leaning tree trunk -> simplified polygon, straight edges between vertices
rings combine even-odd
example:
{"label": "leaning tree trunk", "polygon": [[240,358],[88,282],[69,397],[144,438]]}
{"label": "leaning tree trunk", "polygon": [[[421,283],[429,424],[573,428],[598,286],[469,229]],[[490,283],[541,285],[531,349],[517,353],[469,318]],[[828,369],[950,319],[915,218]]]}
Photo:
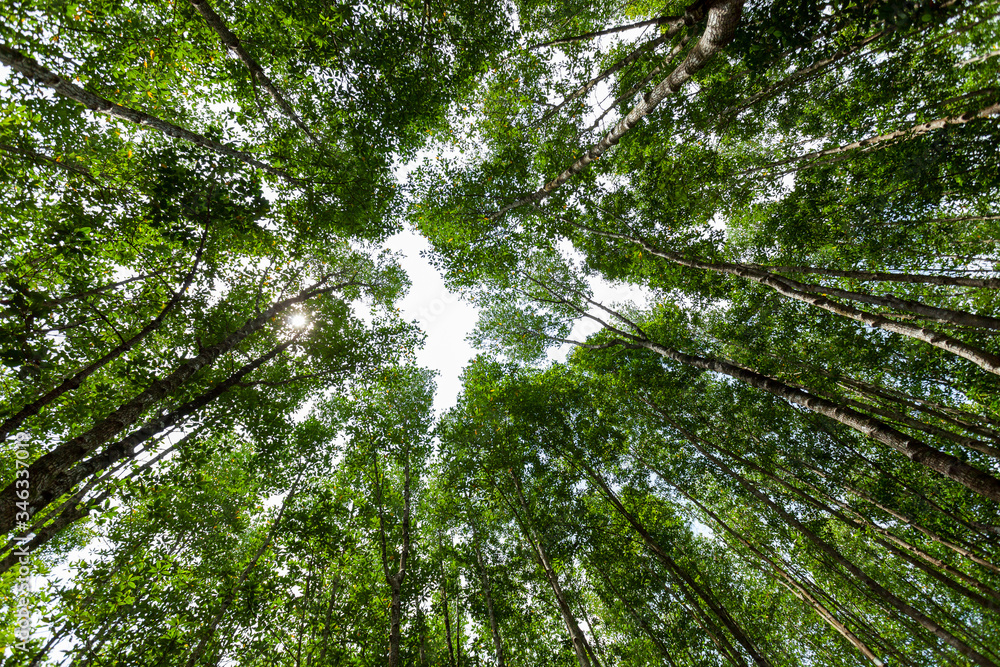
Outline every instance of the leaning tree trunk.
{"label": "leaning tree trunk", "polygon": [[296,181],[288,172],[256,159],[248,153],[183,128],[144,112],[120,105],[87,91],[39,64],[33,59],[0,43],[0,62],[16,71],[30,80],[82,105],[88,109],[130,122],[140,126],[149,128],[170,137],[183,140],[225,156],[238,160],[248,165],[290,181]]}
{"label": "leaning tree trunk", "polygon": [[130,426],[159,401],[174,392],[200,370],[213,362],[270,322],[272,318],[296,304],[345,286],[351,283],[321,287],[327,279],[326,279],[290,298],[277,302],[214,345],[203,349],[195,356],[184,361],[170,374],[154,381],[141,393],[95,424],[90,429],[37,459],[27,469],[31,484],[27,498],[19,498],[13,481],[0,492],[0,533],[9,533],[14,527],[18,509],[17,503],[32,505],[42,499],[46,504],[58,495],[52,495],[53,485],[60,475],[91,452]]}
{"label": "leaning tree trunk", "polygon": [[798,532],[830,559],[839,565],[858,582],[863,585],[881,601],[912,620],[918,625],[981,667],[998,667],[995,663],[941,626],[935,621],[897,596],[878,582],[847,558],[831,544],[822,539],[790,513],[762,492],[750,481],[730,468],[718,458],[701,446],[699,438],[682,428],[660,408],[654,404],[647,402],[653,408],[703,455],[724,473],[779,516],[785,523]]}
{"label": "leaning tree trunk", "polygon": [[517,497],[524,516],[522,520],[515,515],[521,525],[522,530],[555,596],[557,604],[574,649],[579,667],[595,667],[591,658],[587,640],[570,608],[555,572],[542,545],[541,538],[535,529],[531,521],[530,512],[519,481],[512,473]]}
{"label": "leaning tree trunk", "polygon": [[[705,32],[688,54],[684,62],[659,84],[610,131],[596,144],[589,148],[582,157],[577,160],[554,179],[535,192],[502,207],[492,218],[498,218],[513,209],[529,204],[537,204],[549,196],[558,188],[585,169],[609,149],[617,144],[640,120],[654,110],[666,97],[679,91],[683,84],[704,67],[710,59],[733,39],[742,14],[743,0],[724,0],[708,8]],[[702,9],[699,4],[694,10],[700,14]],[[694,15],[690,20],[700,20],[700,15]]]}
{"label": "leaning tree trunk", "polygon": [[66,393],[79,388],[85,379],[110,362],[132,349],[160,327],[167,314],[176,306],[192,283],[201,260],[207,237],[207,232],[203,237],[196,253],[194,264],[184,279],[181,285],[162,309],[159,314],[132,337],[122,342],[110,351],[74,374],[36,400],[22,407],[17,413],[6,419],[0,427],[0,443],[27,419],[39,413],[45,406],[50,404]]}

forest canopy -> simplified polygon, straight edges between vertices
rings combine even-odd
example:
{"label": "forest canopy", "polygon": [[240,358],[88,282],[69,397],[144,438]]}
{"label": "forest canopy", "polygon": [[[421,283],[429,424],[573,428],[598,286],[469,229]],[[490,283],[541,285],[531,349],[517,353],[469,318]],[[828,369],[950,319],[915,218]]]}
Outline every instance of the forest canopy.
{"label": "forest canopy", "polygon": [[[445,0],[323,3],[310,0],[12,0],[0,8],[0,627],[4,666],[512,666],[1000,666],[1000,3],[996,0],[625,0]],[[416,361],[427,334],[399,308],[414,283],[386,240],[410,232],[451,291],[479,309],[457,402],[435,412],[436,374]]]}

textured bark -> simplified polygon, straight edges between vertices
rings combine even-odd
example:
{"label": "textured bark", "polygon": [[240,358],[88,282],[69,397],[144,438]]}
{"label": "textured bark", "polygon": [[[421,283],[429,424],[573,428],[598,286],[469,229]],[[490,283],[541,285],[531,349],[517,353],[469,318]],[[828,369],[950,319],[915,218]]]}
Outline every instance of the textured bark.
{"label": "textured bark", "polygon": [[764,494],[751,482],[731,469],[726,464],[702,447],[697,437],[680,427],[659,407],[648,401],[643,401],[652,407],[702,454],[724,473],[774,512],[787,524],[798,532],[834,562],[839,565],[857,581],[868,589],[880,600],[904,615],[970,660],[981,667],[997,667],[994,662],[942,627],[935,621],[912,606],[887,589],[842,554],[836,548],[819,537],[794,516]]}
{"label": "textured bark", "polygon": [[[62,505],[58,514],[53,519],[45,518],[29,530],[35,535],[26,545],[26,551],[34,552],[72,524],[88,515],[111,495],[112,489],[107,489],[84,503],[85,496],[99,483],[105,481],[119,469],[118,468],[88,484],[75,493]],[[129,479],[149,468],[189,440],[195,434],[190,434],[130,472],[123,479]],[[0,563],[0,576],[18,562],[15,554],[8,554]],[[13,548],[11,544],[7,544],[7,548]]]}
{"label": "textured bark", "polygon": [[[588,349],[606,349],[617,346],[628,348],[649,350],[683,365],[728,376],[845,425],[903,454],[912,461],[923,465],[989,499],[1000,502],[1000,479],[903,433],[876,419],[852,409],[726,360],[687,354],[652,341],[638,325],[622,315],[590,299],[586,299],[588,303],[602,309],[638,333],[630,333],[591,314],[547,284],[529,276],[527,277],[554,297],[549,301],[573,308],[581,315],[594,321],[618,337],[604,343],[591,345],[576,340],[553,337],[549,339]],[[531,334],[545,337],[544,333],[528,330]]]}
{"label": "textured bark", "polygon": [[281,92],[256,61],[246,50],[239,39],[227,26],[223,20],[212,8],[206,0],[189,0],[191,5],[198,11],[208,24],[216,33],[224,45],[241,60],[250,72],[253,79],[259,83],[268,93],[279,108],[316,146],[322,148],[322,144],[313,134]]}
{"label": "textured bark", "polygon": [[39,413],[41,409],[50,404],[64,394],[78,388],[83,382],[88,377],[111,361],[132,349],[160,327],[167,314],[176,306],[192,283],[201,259],[207,238],[207,233],[203,236],[196,254],[194,263],[181,285],[157,316],[132,337],[122,342],[106,354],[85,367],[36,400],[24,406],[15,414],[4,421],[0,428],[0,442],[4,441],[9,434],[20,426],[27,419]]}
{"label": "textured bark", "polygon": [[635,516],[625,508],[621,501],[599,473],[583,460],[577,461],[590,477],[600,488],[605,496],[618,513],[629,523],[650,550],[679,581],[688,586],[697,594],[751,657],[756,664],[762,667],[770,667],[771,663],[768,658],[762,655],[748,635],[708,589],[702,586],[681,567],[658,543]]}
{"label": "textured bark", "polygon": [[557,605],[570,637],[579,667],[595,667],[595,663],[591,659],[587,640],[569,606],[558,580],[558,576],[552,567],[542,544],[541,539],[534,527],[530,517],[530,512],[519,481],[512,475],[517,497],[523,513],[523,518],[517,518],[537,560],[556,598]]}
{"label": "textured bark", "polygon": [[[32,505],[46,492],[57,477],[98,447],[107,442],[137,421],[146,411],[178,389],[196,373],[235,347],[252,334],[264,327],[271,319],[292,306],[317,296],[351,284],[347,283],[323,287],[324,280],[292,297],[273,304],[259,315],[249,320],[237,330],[227,335],[220,341],[181,363],[171,374],[154,381],[141,393],[95,424],[90,429],[37,459],[28,468],[29,477],[32,481],[27,502]],[[17,499],[14,481],[0,493],[0,534],[13,530]]]}
{"label": "textured bark", "polygon": [[579,41],[583,41],[606,35],[619,33],[634,29],[676,22],[683,22],[684,17],[680,16],[664,16],[656,18],[642,21],[570,37],[562,38],[532,45],[526,48],[532,50],[545,47],[549,47]]}
{"label": "textured bark", "polygon": [[238,160],[246,164],[290,181],[296,180],[285,171],[258,160],[249,154],[168,122],[144,112],[120,105],[87,91],[39,64],[33,59],[5,45],[0,44],[0,63],[6,65],[32,81],[50,89],[57,94],[72,100],[93,111],[121,119],[159,132],[170,137],[183,140],[212,151]]}
{"label": "textured bark", "polygon": [[186,667],[194,667],[204,654],[221,621],[236,598],[237,592],[261,558],[271,546],[277,533],[286,509],[295,495],[297,486],[305,469],[303,467],[298,474],[283,502],[263,544],[259,547],[254,556],[237,579],[230,587],[220,606],[203,632],[203,636],[190,654]]}
{"label": "textured bark", "polygon": [[[900,141],[913,139],[933,131],[953,125],[958,125],[1000,114],[1000,103],[994,103],[975,112],[968,112],[955,116],[941,118],[915,125],[909,128],[874,136],[858,141],[773,162],[749,170],[744,174],[749,175],[799,162],[811,163],[794,169],[821,165],[827,162],[821,159],[828,156],[834,156],[860,149],[867,150],[875,150]],[[785,171],[772,175],[778,176],[791,172]]]}
{"label": "textured bark", "polygon": [[[529,204],[537,204],[549,196],[559,187],[586,168],[617,143],[644,117],[654,110],[667,96],[680,90],[681,86],[706,65],[708,60],[732,40],[742,13],[743,0],[725,0],[707,9],[707,25],[703,34],[682,63],[668,77],[655,87],[643,101],[637,105],[609,132],[596,144],[589,148],[586,153],[554,179],[535,192],[502,207],[492,218],[498,218],[513,209]],[[700,16],[693,16],[691,20],[700,20]]]}

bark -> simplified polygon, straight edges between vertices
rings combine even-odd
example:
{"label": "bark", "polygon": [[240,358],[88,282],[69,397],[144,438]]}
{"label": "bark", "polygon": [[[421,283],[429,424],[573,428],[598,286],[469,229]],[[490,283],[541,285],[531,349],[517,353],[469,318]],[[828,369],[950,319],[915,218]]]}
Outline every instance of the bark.
{"label": "bark", "polygon": [[666,33],[646,43],[635,49],[627,56],[608,68],[604,70],[568,95],[557,105],[544,114],[536,124],[542,124],[557,113],[569,103],[585,95],[599,83],[638,60],[641,56],[674,37],[684,24],[679,21]]}
{"label": "bark", "polygon": [[537,532],[531,521],[529,509],[520,484],[516,477],[512,474],[517,497],[523,513],[523,519],[515,515],[527,540],[532,548],[536,560],[542,569],[555,596],[558,608],[568,632],[573,646],[579,667],[594,667],[595,663],[591,660],[587,642],[566,599],[555,572],[550,563],[541,541],[541,537]]}
{"label": "bark", "polygon": [[[40,526],[31,529],[35,536],[25,545],[27,551],[34,552],[75,522],[87,516],[111,495],[113,487],[84,502],[86,495],[97,484],[108,479],[116,471],[112,471],[101,478],[87,485],[74,494],[63,504],[59,513],[51,521],[45,518]],[[140,473],[182,446],[194,434],[190,434],[129,473],[124,479],[129,479]],[[9,553],[0,563],[0,576],[19,561],[15,553]]]}
{"label": "bark", "polygon": [[918,124],[906,129],[886,133],[836,147],[812,152],[782,160],[775,161],[747,171],[743,175],[750,175],[798,162],[809,162],[809,164],[797,167],[793,170],[770,174],[776,177],[807,167],[819,166],[826,163],[825,157],[838,155],[860,149],[865,150],[875,150],[900,141],[913,139],[927,133],[953,125],[958,125],[1000,114],[1000,103],[994,103],[975,112],[968,112],[955,116],[941,118]]}
{"label": "bark", "polygon": [[8,435],[20,426],[27,419],[39,413],[41,409],[50,404],[64,394],[80,387],[84,380],[111,361],[132,349],[160,327],[167,314],[173,310],[193,282],[207,239],[207,231],[202,238],[192,267],[181,285],[157,316],[132,337],[122,342],[106,354],[88,365],[36,400],[24,406],[15,414],[4,421],[0,428],[0,442],[4,441]]}
{"label": "bark", "polygon": [[636,516],[627,510],[601,475],[584,461],[577,461],[601,490],[612,506],[630,524],[646,545],[671,573],[678,580],[692,589],[705,603],[726,628],[747,652],[758,666],[771,667],[769,659],[761,654],[754,643],[742,628],[708,589],[702,586],[681,567],[659,544],[645,528]]}
{"label": "bark", "polygon": [[626,599],[623,593],[618,587],[614,585],[607,573],[597,564],[596,560],[592,560],[591,565],[598,574],[611,593],[617,597],[622,603],[629,615],[653,644],[670,667],[676,667],[676,663],[674,662],[670,653],[646,620],[640,615]]}
{"label": "bark", "polygon": [[[214,345],[203,349],[195,356],[184,361],[170,374],[154,381],[142,392],[111,414],[95,423],[90,429],[37,459],[28,468],[28,477],[32,480],[27,501],[31,505],[46,492],[57,477],[98,447],[125,430],[158,402],[178,389],[196,373],[213,362],[270,322],[272,318],[296,304],[354,283],[349,282],[323,287],[329,276],[311,287],[290,298],[277,302]],[[0,533],[10,532],[14,526],[18,500],[14,481],[0,493]]]}
{"label": "bark", "polygon": [[920,421],[902,413],[850,399],[843,399],[845,404],[873,414],[889,421],[904,425],[911,428],[984,454],[1000,459],[1000,450],[982,441],[959,434],[937,426]]}
{"label": "bark", "polygon": [[505,655],[493,603],[491,591],[492,587],[485,561],[482,554],[475,522],[470,515],[470,525],[472,533],[472,544],[476,558],[476,563],[479,574],[490,627],[491,636],[493,640],[497,667],[506,667]]}
{"label": "bark", "polygon": [[804,266],[768,266],[753,264],[745,264],[750,268],[773,273],[795,273],[810,274],[846,278],[861,281],[896,282],[911,284],[925,284],[995,289],[1000,289],[1000,279],[992,278],[973,278],[926,274],[907,274],[903,273],[832,269],[827,268]]}
{"label": "bark", "polygon": [[[586,168],[617,143],[644,117],[654,110],[667,96],[675,93],[719,51],[733,39],[742,13],[743,0],[725,0],[707,9],[707,22],[705,31],[699,40],[689,52],[684,62],[650,92],[648,96],[631,110],[616,126],[557,177],[532,194],[504,206],[492,217],[496,219],[513,209],[529,204],[537,204],[549,196],[557,189]],[[701,7],[696,7],[691,16],[692,21],[700,20]]]}
{"label": "bark", "polygon": [[920,626],[976,664],[985,667],[997,667],[995,663],[943,628],[938,623],[891,592],[849,560],[832,545],[823,540],[791,514],[758,489],[752,482],[735,472],[719,459],[702,447],[697,437],[680,427],[659,407],[644,400],[653,408],[703,455],[724,473],[779,516],[783,521],[798,532],[834,562],[838,564],[856,580],[862,584],[880,600],[915,622]]}
{"label": "bark", "polygon": [[290,181],[297,180],[285,171],[255,159],[252,155],[183,128],[144,112],[120,105],[87,91],[39,64],[37,61],[5,45],[0,44],[0,62],[16,71],[30,80],[82,105],[90,110],[124,120],[159,132],[170,137],[183,140],[225,156],[230,157],[271,174]]}
{"label": "bark", "polygon": [[641,28],[668,23],[683,22],[685,17],[681,16],[663,16],[652,19],[583,34],[571,37],[567,37],[536,44],[527,47],[527,51],[545,47],[549,47],[579,41],[583,41],[606,35],[619,33],[634,29]]}
{"label": "bark", "polygon": [[251,73],[251,77],[265,89],[282,112],[319,148],[323,148],[322,144],[313,134],[281,92],[256,61],[246,50],[239,39],[227,26],[223,20],[212,8],[206,0],[189,0],[191,4],[205,20],[208,25],[215,31],[226,48],[236,55]]}
{"label": "bark", "polygon": [[714,520],[724,531],[732,536],[759,559],[768,564],[773,571],[784,581],[793,594],[807,604],[827,623],[872,663],[881,667],[885,664],[875,653],[814,596],[807,589],[804,585],[777,562],[765,554],[731,526],[682,488],[666,478],[661,476],[671,486],[676,489],[704,513]]}
{"label": "bark", "polygon": [[296,492],[296,488],[305,470],[304,466],[298,474],[283,502],[263,544],[259,547],[254,556],[237,579],[231,586],[221,605],[209,623],[200,641],[191,652],[185,667],[194,667],[205,652],[209,643],[213,638],[220,622],[234,601],[238,591],[260,559],[270,547],[276,535],[285,511]]}

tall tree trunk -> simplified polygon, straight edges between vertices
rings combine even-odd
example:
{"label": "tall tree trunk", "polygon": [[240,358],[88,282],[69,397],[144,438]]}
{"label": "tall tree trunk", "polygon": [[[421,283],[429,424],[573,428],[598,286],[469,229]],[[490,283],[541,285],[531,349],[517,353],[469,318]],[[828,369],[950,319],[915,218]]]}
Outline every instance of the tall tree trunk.
{"label": "tall tree trunk", "polygon": [[726,475],[778,515],[784,522],[798,532],[823,553],[849,573],[857,581],[862,584],[884,603],[911,619],[920,626],[976,664],[985,667],[998,667],[995,663],[938,624],[938,623],[897,596],[867,574],[830,544],[817,535],[794,516],[759,490],[757,486],[733,470],[718,458],[701,446],[700,439],[681,427],[662,409],[647,401],[666,421],[701,453]]}
{"label": "tall tree trunk", "polygon": [[[663,81],[655,87],[645,99],[631,110],[616,126],[557,177],[532,194],[504,206],[492,216],[495,220],[512,209],[529,204],[537,204],[549,196],[559,187],[581,172],[617,143],[644,117],[654,110],[667,96],[680,90],[681,86],[706,65],[708,60],[732,40],[742,13],[743,0],[722,0],[708,9],[706,28],[700,39],[689,52],[684,62]],[[700,20],[701,5],[695,7],[691,20]]]}
{"label": "tall tree trunk", "polygon": [[138,332],[127,340],[122,342],[100,358],[92,362],[34,401],[22,407],[17,413],[6,419],[0,427],[0,442],[4,441],[11,432],[16,429],[27,419],[39,413],[41,409],[50,404],[67,392],[77,389],[83,382],[88,377],[111,361],[132,349],[160,327],[167,314],[171,312],[187,291],[195,277],[207,239],[207,230],[203,235],[192,266],[180,286],[156,317],[148,323]]}
{"label": "tall tree trunk", "polygon": [[776,561],[765,554],[718,515],[709,509],[680,486],[661,476],[669,484],[683,495],[759,559],[768,564],[774,573],[782,579],[793,594],[811,607],[820,617],[866,657],[872,663],[881,667],[885,664],[880,658],[828,609],[808,591],[806,587]]}
{"label": "tall tree trunk", "polygon": [[1000,279],[994,278],[975,278],[928,274],[915,274],[854,270],[841,270],[822,267],[781,265],[777,266],[772,266],[753,264],[745,264],[750,268],[773,273],[789,273],[810,274],[851,279],[860,281],[883,282],[894,282],[910,284],[926,284],[948,286],[957,286],[992,289],[1000,289]]}
{"label": "tall tree trunk", "polygon": [[191,5],[197,10],[219,37],[221,42],[240,59],[250,72],[253,79],[259,83],[268,93],[282,112],[317,146],[323,148],[322,144],[313,134],[278,88],[252,56],[246,51],[238,37],[230,30],[223,20],[213,9],[206,0],[189,0]]}
{"label": "tall tree trunk", "polygon": [[804,302],[865,324],[920,340],[972,361],[987,371],[1000,374],[1000,356],[981,350],[949,336],[914,325],[898,322],[825,299],[827,295],[911,314],[922,318],[964,327],[1000,329],[1000,319],[957,310],[937,307],[888,295],[874,295],[827,286],[804,283],[774,273],[753,268],[747,265],[725,262],[709,262],[685,257],[679,253],[661,250],[643,238],[594,230],[580,225],[575,226],[601,235],[628,240],[639,245],[649,253],[682,266],[740,277],[769,287],[788,298]]}
{"label": "tall tree trunk", "polygon": [[[196,373],[213,362],[269,323],[271,319],[292,306],[333,290],[342,288],[352,283],[344,283],[323,287],[328,277],[293,297],[277,302],[214,345],[203,349],[195,356],[187,359],[167,376],[153,381],[144,391],[95,424],[87,431],[40,457],[27,468],[31,484],[27,499],[20,499],[32,505],[42,498],[46,505],[54,496],[46,497],[51,491],[52,485],[60,475],[91,452],[136,422],[142,414],[179,388]],[[14,527],[18,498],[13,481],[0,494],[0,533],[9,533]]]}
{"label": "tall tree trunk", "polygon": [[40,65],[37,61],[5,45],[0,44],[0,62],[16,71],[33,82],[50,89],[57,94],[72,100],[91,110],[128,121],[137,125],[152,129],[170,137],[183,140],[225,156],[230,157],[271,174],[293,182],[297,180],[285,171],[256,159],[250,154],[180,127],[144,112],[117,104],[74,85],[69,79],[60,76]]}
{"label": "tall tree trunk", "polygon": [[513,480],[517,498],[523,514],[523,518],[515,514],[517,520],[554,594],[561,615],[568,632],[577,660],[579,667],[595,667],[595,663],[591,660],[587,641],[567,601],[557,576],[542,545],[541,538],[534,527],[528,505],[523,493],[520,482],[512,472],[511,476]]}

